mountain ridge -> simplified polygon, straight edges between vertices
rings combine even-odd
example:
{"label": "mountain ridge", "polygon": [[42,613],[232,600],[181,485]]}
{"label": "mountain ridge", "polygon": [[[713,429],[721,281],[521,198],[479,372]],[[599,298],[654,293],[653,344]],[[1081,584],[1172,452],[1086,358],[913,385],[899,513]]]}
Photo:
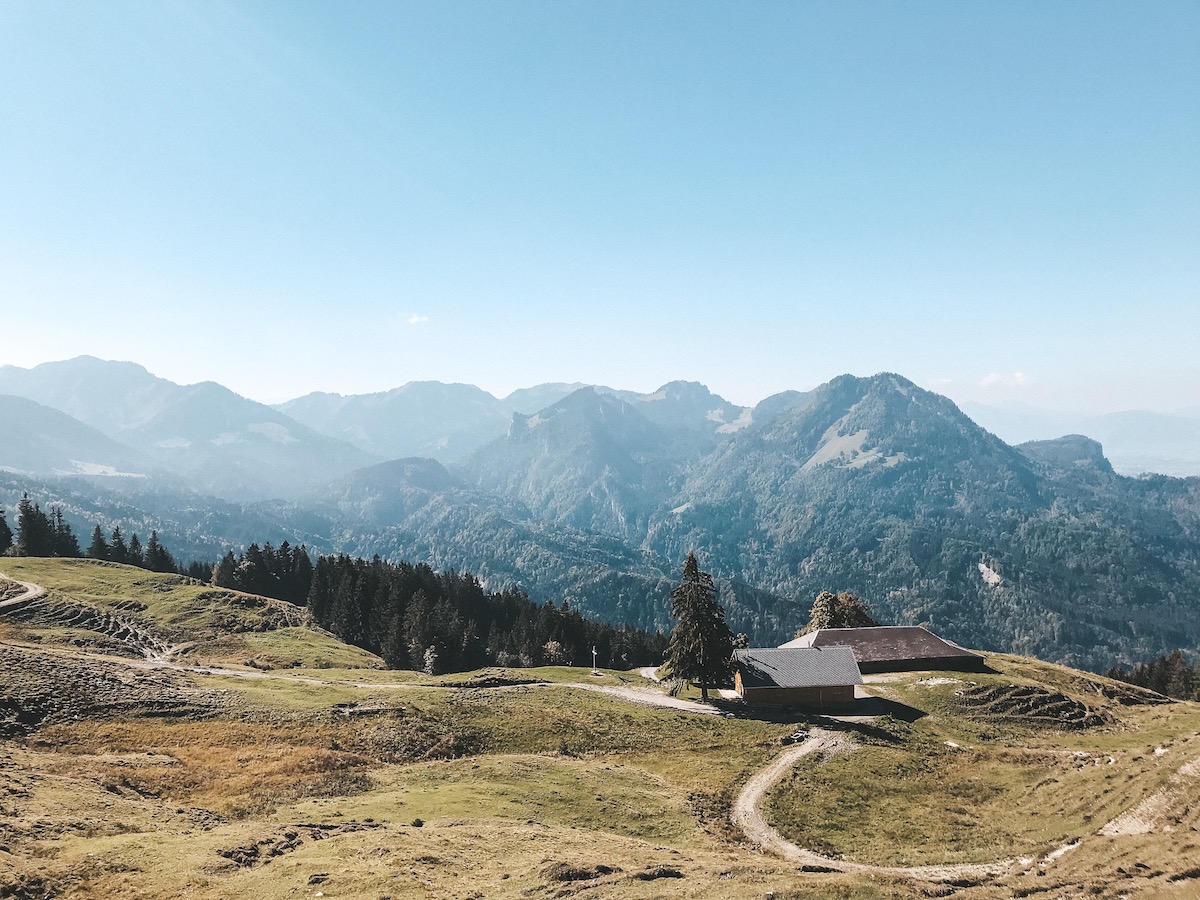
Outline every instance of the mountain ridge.
{"label": "mountain ridge", "polygon": [[267,406],[245,398],[214,381],[181,386],[153,375],[136,363],[112,363],[87,356],[56,363],[48,363],[28,370],[0,366],[0,392],[10,392],[63,412],[144,456],[159,470],[224,497],[263,499],[273,496],[293,497],[328,480],[330,472],[336,475],[379,460],[371,454],[318,433]]}
{"label": "mountain ridge", "polygon": [[[802,625],[813,596],[825,588],[859,592],[883,618],[902,624],[927,624],[963,644],[1016,651],[1095,668],[1151,657],[1179,646],[1200,649],[1200,619],[1193,599],[1200,594],[1200,480],[1116,475],[1094,440],[1070,436],[1014,448],[979,426],[950,401],[892,372],[866,377],[842,375],[809,392],[783,392],[750,409],[727,404],[695,382],[672,382],[650,396],[585,385],[533,414],[507,413],[505,432],[455,463],[408,457],[367,466],[324,466],[321,479],[292,484],[290,500],[229,506],[202,528],[184,527],[204,544],[268,539],[236,526],[237,517],[320,550],[430,561],[441,568],[469,568],[495,588],[518,585],[540,600],[565,601],[598,618],[666,629],[672,624],[665,598],[679,562],[692,549],[729,590],[730,621],[759,641],[778,642]],[[170,500],[146,484],[136,495],[166,514],[138,514],[137,521],[182,520],[167,509],[171,502],[204,508],[203,498]],[[287,442],[297,426],[258,435],[260,447],[297,451],[311,444]],[[180,389],[203,398],[227,396],[217,384]],[[261,468],[271,457],[242,453]],[[210,420],[205,434],[225,426]],[[233,418],[238,427],[262,423]]]}

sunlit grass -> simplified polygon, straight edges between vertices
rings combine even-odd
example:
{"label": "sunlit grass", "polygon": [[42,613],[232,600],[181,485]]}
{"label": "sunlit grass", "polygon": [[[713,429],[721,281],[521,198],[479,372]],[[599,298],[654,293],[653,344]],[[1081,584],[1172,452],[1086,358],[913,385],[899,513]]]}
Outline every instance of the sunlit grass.
{"label": "sunlit grass", "polygon": [[[183,662],[240,666],[255,678],[218,674],[177,675],[224,699],[201,721],[94,713],[0,745],[0,844],[0,887],[26,876],[45,878],[58,896],[125,897],[349,896],[523,898],[557,896],[700,898],[917,898],[943,890],[900,877],[810,873],[747,846],[729,823],[729,807],[744,783],[780,752],[780,738],[802,723],[692,714],[642,705],[571,685],[657,690],[636,673],[582,668],[496,669],[441,675],[380,670],[375,659],[302,627],[228,631],[260,622],[256,602],[226,603],[179,579],[93,563],[4,559],[0,570],[51,587],[55,595],[118,610],[137,603],[156,626],[201,642]],[[1014,875],[966,889],[971,900],[999,900],[1019,889],[1051,896],[1114,896],[1120,872],[1155,873],[1164,896],[1183,896],[1197,881],[1166,882],[1196,864],[1200,805],[1181,800],[1151,835],[1096,838],[1102,824],[1172,783],[1182,763],[1200,756],[1200,705],[1125,706],[1104,696],[1105,680],[1032,660],[996,655],[992,673],[908,673],[869,685],[870,690],[912,710],[912,723],[888,718],[842,726],[856,748],[823,764],[808,758],[768,798],[766,816],[797,844],[866,862],[894,865],[992,861],[1019,855],[1037,857],[1075,836],[1087,839],[1046,875]],[[1032,724],[1000,708],[968,709],[958,693],[968,682],[1034,685],[1075,698],[1108,717],[1104,726],[1071,732]],[[220,851],[275,840],[304,826],[301,843],[265,864],[239,867]],[[26,630],[0,622],[0,639],[34,637],[55,645],[87,636],[67,629]],[[643,881],[636,877],[658,866],[683,875]],[[579,881],[555,880],[570,869],[594,873]]]}
{"label": "sunlit grass", "polygon": [[[284,602],[195,583],[183,576],[149,572],[139,568],[85,559],[48,559],[13,557],[0,560],[0,570],[16,579],[44,585],[53,600],[80,603],[145,623],[163,642],[180,646],[179,661],[203,664],[256,665],[263,668],[318,667],[366,669],[382,665],[377,657],[310,628],[300,627],[306,611]],[[75,628],[63,633],[43,628],[41,642],[73,644],[78,640],[86,641],[88,634]]]}

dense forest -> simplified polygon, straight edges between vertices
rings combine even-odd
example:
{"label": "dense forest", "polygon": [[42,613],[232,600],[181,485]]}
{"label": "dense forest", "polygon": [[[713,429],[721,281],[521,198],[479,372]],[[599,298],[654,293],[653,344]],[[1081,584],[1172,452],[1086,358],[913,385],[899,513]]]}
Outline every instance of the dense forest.
{"label": "dense forest", "polygon": [[628,626],[613,626],[590,621],[564,605],[536,604],[518,589],[489,593],[474,575],[452,571],[438,572],[426,564],[389,563],[377,556],[369,560],[342,555],[319,557],[313,565],[304,546],[293,548],[285,542],[278,547],[252,545],[236,556],[230,551],[211,570],[214,585],[267,595],[308,607],[316,622],[347,642],[379,654],[391,668],[418,669],[434,674],[472,669],[487,665],[592,665],[594,647],[598,664],[620,669],[662,663],[667,638]]}

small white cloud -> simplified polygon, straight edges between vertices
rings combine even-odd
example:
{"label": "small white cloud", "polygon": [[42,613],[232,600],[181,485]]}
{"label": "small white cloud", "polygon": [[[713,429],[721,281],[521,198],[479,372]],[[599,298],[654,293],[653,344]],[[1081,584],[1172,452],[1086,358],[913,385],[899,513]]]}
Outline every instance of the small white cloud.
{"label": "small white cloud", "polygon": [[1031,378],[1021,371],[1009,373],[989,373],[980,380],[980,388],[991,388],[1000,387],[1021,388],[1029,386],[1032,382]]}
{"label": "small white cloud", "polygon": [[428,323],[430,321],[429,317],[413,313],[407,320],[407,324],[411,326],[416,326]]}

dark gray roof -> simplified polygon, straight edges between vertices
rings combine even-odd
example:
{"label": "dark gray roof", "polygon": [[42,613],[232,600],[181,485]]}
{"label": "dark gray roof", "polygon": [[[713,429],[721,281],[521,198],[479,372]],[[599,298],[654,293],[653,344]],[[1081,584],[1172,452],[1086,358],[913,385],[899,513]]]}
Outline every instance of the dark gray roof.
{"label": "dark gray roof", "polygon": [[782,648],[826,647],[843,646],[852,648],[859,663],[882,662],[968,657],[981,658],[976,654],[941,638],[919,626],[877,626],[879,627],[818,629],[784,644]]}
{"label": "dark gray roof", "polygon": [[734,650],[735,663],[741,672],[743,687],[822,687],[863,684],[862,678],[852,650],[846,647],[796,649],[772,648]]}

